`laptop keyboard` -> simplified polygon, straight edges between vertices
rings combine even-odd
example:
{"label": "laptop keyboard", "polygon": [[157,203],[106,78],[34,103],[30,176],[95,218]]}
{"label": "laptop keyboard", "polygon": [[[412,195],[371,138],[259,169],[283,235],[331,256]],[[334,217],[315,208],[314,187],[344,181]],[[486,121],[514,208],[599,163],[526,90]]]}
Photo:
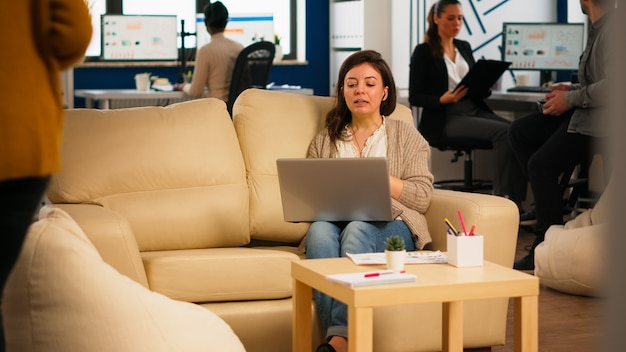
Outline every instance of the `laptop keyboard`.
{"label": "laptop keyboard", "polygon": [[532,93],[547,93],[552,91],[549,87],[541,86],[515,86],[517,87],[512,87],[507,89],[507,92]]}

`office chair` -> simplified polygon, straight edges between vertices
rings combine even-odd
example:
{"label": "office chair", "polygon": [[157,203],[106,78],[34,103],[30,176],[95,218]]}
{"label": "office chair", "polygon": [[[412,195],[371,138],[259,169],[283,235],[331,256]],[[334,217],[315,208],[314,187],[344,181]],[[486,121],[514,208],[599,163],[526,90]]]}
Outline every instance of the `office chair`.
{"label": "office chair", "polygon": [[485,190],[492,190],[492,180],[478,179],[473,179],[473,151],[478,149],[487,150],[493,149],[493,144],[489,141],[464,137],[448,137],[442,135],[443,125],[439,126],[437,131],[430,128],[421,128],[424,126],[420,122],[421,109],[416,107],[412,107],[415,123],[419,131],[429,143],[431,147],[436,148],[442,151],[455,151],[450,162],[458,162],[460,157],[465,156],[464,165],[464,173],[462,179],[452,179],[435,181],[433,184],[435,188],[471,192]]}
{"label": "office chair", "polygon": [[232,108],[236,99],[242,91],[248,88],[254,88],[265,89],[268,82],[271,69],[275,53],[275,45],[268,41],[260,41],[252,44],[244,48],[237,57],[233,71],[227,105],[228,112],[232,117]]}
{"label": "office chair", "polygon": [[457,162],[461,156],[465,156],[464,165],[464,174],[462,179],[439,180],[434,182],[434,187],[436,188],[470,192],[484,190],[488,190],[492,189],[492,180],[476,179],[473,178],[473,151],[477,149],[488,150],[493,149],[492,143],[488,141],[471,138],[467,138],[461,137],[457,138],[453,137],[442,137],[433,142],[429,141],[430,145],[442,151],[454,151],[453,157],[450,162]]}
{"label": "office chair", "polygon": [[572,215],[575,216],[587,209],[593,208],[603,192],[608,180],[605,176],[605,167],[602,154],[593,150],[590,154],[585,155],[581,163],[566,171],[562,175],[559,183],[563,191],[564,195],[563,199],[565,208],[572,211]]}

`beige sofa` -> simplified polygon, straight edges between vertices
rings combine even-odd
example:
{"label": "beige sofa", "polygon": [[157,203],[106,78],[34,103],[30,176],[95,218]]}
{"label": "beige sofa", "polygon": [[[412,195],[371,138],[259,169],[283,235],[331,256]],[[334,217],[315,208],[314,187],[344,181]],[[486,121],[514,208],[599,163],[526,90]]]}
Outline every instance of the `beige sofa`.
{"label": "beige sofa", "polygon": [[[278,157],[304,157],[310,140],[322,128],[325,115],[332,105],[332,98],[251,89],[242,93],[235,103],[232,122],[222,101],[203,99],[166,106],[109,110],[78,109],[67,111],[62,150],[62,171],[53,177],[47,197],[55,206],[63,209],[80,225],[104,259],[119,271],[153,291],[177,300],[197,303],[217,314],[231,326],[248,351],[291,351],[292,280],[290,276],[290,261],[301,260],[296,249],[309,225],[283,222],[275,161]],[[426,217],[433,240],[432,248],[445,250],[444,216],[453,219],[458,209],[462,210],[466,221],[476,225],[477,232],[485,236],[485,259],[509,267],[513,264],[518,227],[518,211],[513,203],[501,197],[441,190],[436,190]],[[422,304],[380,309],[375,312],[375,350],[380,351],[441,351],[441,304]],[[504,344],[508,299],[467,302],[465,306],[465,346],[469,348]],[[392,117],[412,122],[411,110],[399,104]],[[320,342],[320,332],[314,332],[314,344]]]}
{"label": "beige sofa", "polygon": [[40,219],[31,226],[18,259],[3,292],[2,309],[7,352],[136,352],[140,351],[161,352],[183,351],[190,352],[222,351],[245,352],[244,346],[229,326],[218,316],[210,311],[192,303],[177,301],[152,291],[123,275],[103,261],[97,250],[74,220],[60,208],[42,207],[40,214]]}

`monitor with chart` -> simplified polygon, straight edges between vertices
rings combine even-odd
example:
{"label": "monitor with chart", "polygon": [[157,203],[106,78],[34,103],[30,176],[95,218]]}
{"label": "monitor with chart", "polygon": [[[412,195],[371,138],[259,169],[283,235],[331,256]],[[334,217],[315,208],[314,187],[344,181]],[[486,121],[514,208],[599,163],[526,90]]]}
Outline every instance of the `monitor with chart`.
{"label": "monitor with chart", "polygon": [[[236,13],[230,15],[224,34],[227,37],[240,43],[245,47],[256,41],[263,40],[273,42],[274,30],[274,18],[272,13]],[[196,17],[196,35],[197,49],[210,42],[210,36],[206,28],[204,21],[204,14],[198,13]]]}
{"label": "monitor with chart", "polygon": [[557,71],[566,70],[577,71],[579,58],[583,50],[585,31],[583,23],[504,23],[502,35],[502,61],[507,61],[512,63],[509,69],[518,70]]}
{"label": "monitor with chart", "polygon": [[140,60],[144,61],[155,60],[169,61],[178,59],[177,32],[177,17],[173,15],[116,15],[106,14],[101,16],[101,59],[107,61],[135,61]]}

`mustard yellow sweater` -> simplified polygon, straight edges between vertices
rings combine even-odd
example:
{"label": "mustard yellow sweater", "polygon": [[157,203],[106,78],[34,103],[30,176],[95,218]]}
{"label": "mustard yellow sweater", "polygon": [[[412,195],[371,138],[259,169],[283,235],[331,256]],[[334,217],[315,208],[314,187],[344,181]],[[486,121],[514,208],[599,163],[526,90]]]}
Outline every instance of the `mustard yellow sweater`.
{"label": "mustard yellow sweater", "polygon": [[15,1],[0,1],[0,102],[0,181],[17,178],[48,175],[58,170],[60,166],[59,150],[60,146],[63,120],[63,110],[59,77],[61,71],[69,67],[82,57],[90,41],[92,33],[91,20],[88,9],[83,0],[17,0]]}

